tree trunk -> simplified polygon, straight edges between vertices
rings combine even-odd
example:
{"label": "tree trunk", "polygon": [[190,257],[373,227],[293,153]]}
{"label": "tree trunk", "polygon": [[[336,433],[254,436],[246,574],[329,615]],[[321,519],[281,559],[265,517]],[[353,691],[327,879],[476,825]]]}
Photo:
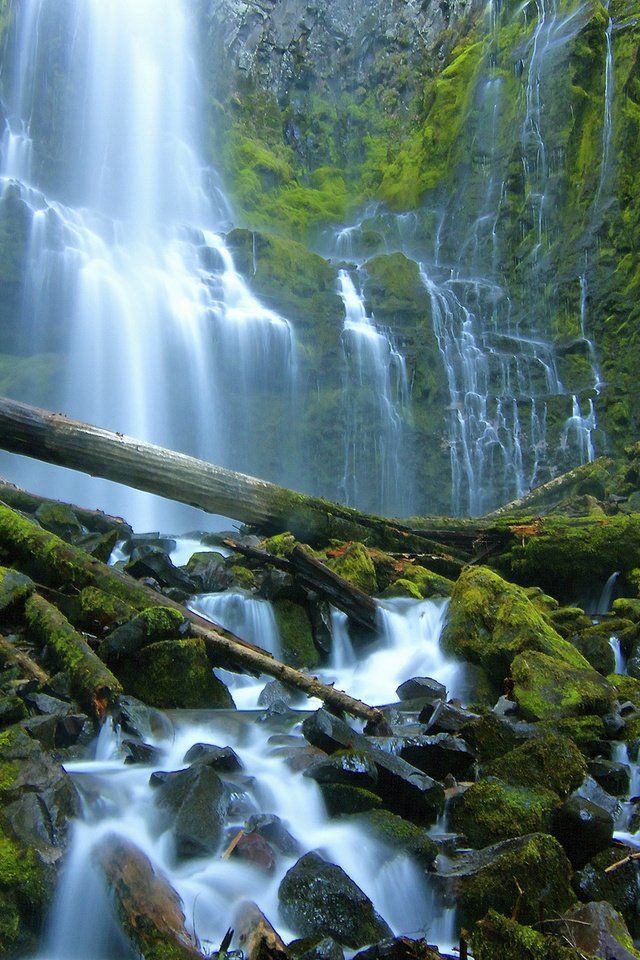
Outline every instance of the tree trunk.
{"label": "tree trunk", "polygon": [[98,476],[218,514],[273,532],[290,531],[300,540],[311,542],[333,538],[358,540],[388,549],[441,554],[441,547],[414,533],[409,527],[321,499],[304,495],[252,477],[210,464],[192,457],[5,398],[0,398],[0,447],[12,452]]}

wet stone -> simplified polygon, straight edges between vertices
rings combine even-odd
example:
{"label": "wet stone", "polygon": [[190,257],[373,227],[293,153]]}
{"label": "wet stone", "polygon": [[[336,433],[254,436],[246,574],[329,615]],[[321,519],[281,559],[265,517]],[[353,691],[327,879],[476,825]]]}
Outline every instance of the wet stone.
{"label": "wet stone", "polygon": [[273,814],[257,814],[249,817],[245,823],[245,833],[255,832],[262,837],[273,847],[285,856],[297,856],[300,852],[300,846],[298,842],[290,833],[280,818]]}
{"label": "wet stone", "polygon": [[574,868],[581,868],[593,857],[608,846],[613,836],[614,823],[612,815],[606,810],[586,798],[573,794],[554,813],[553,832],[564,848]]}
{"label": "wet stone", "polygon": [[187,752],[184,757],[184,762],[190,764],[198,763],[207,765],[217,771],[230,773],[240,771],[243,767],[242,763],[234,750],[230,746],[220,747],[212,744],[196,743]]}
{"label": "wet stone", "polygon": [[631,772],[629,765],[620,762],[599,758],[588,761],[588,770],[591,775],[607,793],[620,797],[626,797],[629,792]]}
{"label": "wet stone", "polygon": [[176,854],[179,859],[215,854],[219,849],[230,800],[230,790],[211,767],[199,763],[187,769],[171,773],[157,772],[151,775],[150,784],[156,788],[156,801],[159,807],[164,808],[169,815],[174,837]]}
{"label": "wet stone", "polygon": [[408,680],[403,683],[397,688],[396,693],[400,701],[416,699],[426,699],[431,701],[442,700],[446,699],[447,691],[445,686],[432,678],[422,677],[416,677]]}

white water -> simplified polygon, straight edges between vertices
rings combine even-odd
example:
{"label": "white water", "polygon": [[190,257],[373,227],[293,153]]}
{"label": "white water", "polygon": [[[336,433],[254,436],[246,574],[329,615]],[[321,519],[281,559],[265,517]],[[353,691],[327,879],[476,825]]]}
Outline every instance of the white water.
{"label": "white water", "polygon": [[[229,224],[229,208],[201,159],[199,122],[203,112],[191,33],[189,4],[182,0],[75,0],[61,8],[55,0],[25,0],[19,5],[14,74],[2,155],[2,185],[18,190],[32,217],[28,275],[24,293],[24,336],[30,354],[56,353],[62,364],[52,402],[68,415],[251,473],[267,473],[256,460],[246,425],[257,420],[262,394],[278,392],[284,399],[282,424],[270,427],[275,446],[290,430],[295,379],[295,345],[290,323],[258,302],[240,278],[218,231]],[[195,524],[192,512],[168,507],[146,496],[26,463],[18,470],[11,459],[10,477],[32,488],[126,515],[137,527],[153,527],[161,515],[164,527]],[[55,120],[65,142],[57,148],[63,171],[54,184],[45,157],[52,147],[43,130],[38,87],[63,83],[62,109]],[[54,28],[64,33],[62,63],[51,65],[40,57],[40,33]]]}
{"label": "white water", "polygon": [[[172,737],[154,741],[164,756],[156,767],[126,766],[121,759],[118,737],[104,726],[93,761],[68,765],[85,798],[85,818],[75,827],[63,877],[54,905],[40,960],[111,960],[129,956],[119,944],[107,893],[92,864],[96,843],[113,832],[129,839],[147,855],[156,869],[164,873],[182,898],[187,926],[205,948],[217,948],[241,901],[254,900],[286,940],[296,935],[279,918],[277,891],[281,878],[298,857],[279,857],[275,871],[270,875],[237,859],[222,860],[220,856],[175,862],[170,828],[155,812],[153,793],[148,784],[152,769],[179,770],[188,749],[196,742],[233,746],[243,762],[244,771],[235,780],[241,813],[229,819],[220,853],[238,831],[249,813],[275,813],[300,844],[300,853],[318,849],[327,860],[338,863],[373,901],[376,908],[396,933],[423,935],[447,949],[453,944],[454,915],[438,906],[424,874],[406,855],[384,848],[352,823],[328,820],[316,783],[293,772],[284,761],[281,737],[273,736],[268,724],[255,723],[255,717],[224,710],[214,717],[209,711],[204,722],[177,722]],[[329,667],[324,676],[332,676],[339,687],[348,680],[351,694],[370,696],[372,702],[395,700],[395,685],[412,675],[430,673],[455,691],[458,680],[457,667],[445,659],[437,647],[445,604],[441,602],[394,601],[384,604],[384,628],[377,648],[370,656],[346,657],[342,668]],[[235,601],[222,601],[222,608],[205,597],[199,611],[228,615]],[[236,615],[235,626],[251,632],[260,616],[252,613]],[[262,684],[253,684],[256,694]]]}
{"label": "white water", "polygon": [[409,390],[404,357],[395,347],[388,333],[377,327],[373,318],[367,315],[364,301],[347,270],[340,270],[338,276],[338,291],[345,306],[345,318],[342,336],[342,345],[345,365],[344,400],[346,423],[344,434],[344,469],[341,492],[346,503],[373,512],[404,516],[411,512],[410,494],[404,436],[409,422]]}

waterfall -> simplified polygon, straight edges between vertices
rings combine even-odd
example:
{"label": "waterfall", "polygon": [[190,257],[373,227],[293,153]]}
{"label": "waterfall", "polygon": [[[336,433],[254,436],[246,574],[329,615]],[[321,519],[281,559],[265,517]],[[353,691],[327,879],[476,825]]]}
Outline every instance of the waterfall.
{"label": "waterfall", "polygon": [[[17,10],[13,76],[8,84],[7,120],[2,151],[3,194],[18,195],[30,222],[20,353],[43,357],[56,372],[45,404],[81,419],[247,472],[286,482],[286,469],[269,470],[255,442],[277,448],[291,432],[295,385],[295,340],[289,322],[257,301],[237,272],[219,231],[229,224],[230,212],[212,172],[203,166],[199,124],[202,108],[188,5],[184,0],[73,0],[62,8],[53,0],[24,0]],[[191,510],[156,506],[155,499],[106,484],[61,476],[60,472],[27,464],[15,472],[10,476],[29,486],[126,515],[137,525],[193,523]],[[56,60],[42,52],[41,35],[53,29],[61,38]],[[282,406],[279,422],[262,423],[260,413],[274,396]]]}
{"label": "waterfall", "polygon": [[405,516],[410,512],[410,483],[407,478],[410,472],[406,457],[405,440],[409,417],[409,391],[404,357],[396,349],[388,333],[378,328],[372,318],[368,317],[362,296],[357,290],[348,270],[339,270],[339,293],[346,309],[342,340],[345,367],[344,388],[344,403],[346,422],[344,434],[344,471],[340,490],[347,504],[356,505],[371,512]]}
{"label": "waterfall", "polygon": [[[427,935],[447,950],[454,944],[454,912],[437,901],[427,876],[408,855],[382,846],[354,820],[328,819],[317,783],[288,767],[281,744],[303,744],[294,725],[285,737],[276,736],[268,723],[256,723],[256,713],[225,711],[188,712],[182,719],[177,711],[171,733],[149,739],[161,754],[152,766],[125,764],[118,739],[106,726],[95,759],[66,764],[84,799],[84,819],[76,824],[39,960],[88,960],[110,956],[129,957],[115,923],[108,893],[92,863],[98,844],[112,833],[129,840],[151,860],[155,870],[167,876],[182,900],[187,927],[205,950],[217,948],[241,901],[254,900],[286,940],[296,936],[280,919],[277,892],[282,877],[298,856],[308,850],[321,850],[325,858],[340,865],[368,896],[396,934]],[[237,834],[249,814],[275,814],[292,837],[290,852],[278,856],[274,869],[267,873],[240,859],[210,855],[179,862],[174,855],[171,825],[158,814],[149,777],[155,770],[170,771],[184,769],[186,752],[197,742],[232,746],[244,767],[234,782],[236,800],[226,825],[222,848]],[[375,702],[395,699],[395,686],[415,671],[432,671],[455,692],[459,683],[459,667],[443,656],[438,647],[446,601],[385,601],[380,635],[371,655],[347,656],[341,670],[329,665],[322,674],[341,686],[353,680],[355,693],[375,694]],[[256,639],[254,628],[265,612],[240,612],[241,604],[220,598],[198,598],[193,607],[200,613],[226,616],[246,639]],[[263,682],[253,682],[254,699],[261,687]]]}

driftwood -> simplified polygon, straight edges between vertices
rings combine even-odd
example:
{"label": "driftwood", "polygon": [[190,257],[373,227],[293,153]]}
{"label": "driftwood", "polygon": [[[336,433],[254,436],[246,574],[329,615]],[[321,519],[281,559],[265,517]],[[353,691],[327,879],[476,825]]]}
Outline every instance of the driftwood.
{"label": "driftwood", "polygon": [[208,622],[174,601],[152,590],[126,574],[107,565],[32,523],[5,505],[0,504],[0,561],[4,555],[39,582],[76,593],[89,586],[95,586],[124,600],[138,610],[153,606],[166,606],[174,608],[191,621],[193,634],[203,639],[212,658],[258,674],[264,673],[321,700],[332,710],[347,713],[375,723],[382,719],[381,712],[339,690],[276,660],[272,656]]}
{"label": "driftwood", "polygon": [[309,496],[154,445],[5,398],[0,398],[0,447],[12,452],[98,476],[249,524],[267,532],[291,531],[299,540],[314,542],[334,538],[359,540],[391,549],[439,554],[442,549],[399,522],[379,518],[318,498]]}
{"label": "driftwood", "polygon": [[0,663],[17,667],[25,678],[35,680],[39,683],[47,683],[50,679],[47,673],[27,654],[20,650],[12,643],[4,637],[0,635]]}

